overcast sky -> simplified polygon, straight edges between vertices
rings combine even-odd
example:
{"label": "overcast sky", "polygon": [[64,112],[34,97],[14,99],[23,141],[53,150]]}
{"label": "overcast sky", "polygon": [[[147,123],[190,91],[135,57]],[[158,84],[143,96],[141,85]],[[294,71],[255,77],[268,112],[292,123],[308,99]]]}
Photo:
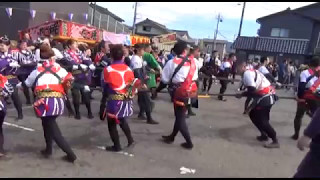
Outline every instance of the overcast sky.
{"label": "overcast sky", "polygon": [[[233,41],[236,35],[238,34],[243,2],[139,2],[137,8],[137,22],[141,21],[148,18],[166,26],[168,29],[187,30],[192,38],[212,38],[216,27],[217,21],[216,17],[220,13],[223,18],[223,22],[219,24],[219,30],[218,39],[222,39],[230,41]],[[244,15],[244,20],[242,28],[242,36],[256,36],[260,25],[255,22],[257,18],[284,10],[289,7],[293,9],[315,3],[313,2],[247,2]],[[125,20],[125,24],[132,26],[133,22],[134,6],[135,2],[97,2],[97,4],[108,9],[115,14]]]}

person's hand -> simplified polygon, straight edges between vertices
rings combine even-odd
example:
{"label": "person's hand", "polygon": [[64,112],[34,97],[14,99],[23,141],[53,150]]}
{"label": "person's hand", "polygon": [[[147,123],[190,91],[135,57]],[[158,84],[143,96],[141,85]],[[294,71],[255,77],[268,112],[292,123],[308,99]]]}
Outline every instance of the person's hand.
{"label": "person's hand", "polygon": [[89,86],[85,85],[87,86],[84,86],[84,92],[90,92],[90,90]]}
{"label": "person's hand", "polygon": [[312,139],[306,136],[302,136],[301,139],[300,137],[297,143],[297,148],[298,146],[299,150],[304,151],[305,148],[309,147],[311,140]]}
{"label": "person's hand", "polygon": [[242,94],[241,93],[237,93],[235,97],[239,99],[242,98]]}
{"label": "person's hand", "polygon": [[13,61],[15,62],[11,62],[9,65],[10,67],[17,68],[21,66],[17,63],[19,62]]}
{"label": "person's hand", "polygon": [[296,101],[300,103],[303,103],[307,101],[305,99],[301,99],[297,97],[296,96]]}
{"label": "person's hand", "polygon": [[83,71],[87,70],[88,66],[84,64],[80,64],[81,69],[85,70]]}
{"label": "person's hand", "polygon": [[282,84],[278,82],[276,82],[276,85],[280,87],[282,86]]}
{"label": "person's hand", "polygon": [[78,70],[79,66],[78,68],[78,65],[73,65],[72,68],[74,70]]}
{"label": "person's hand", "polygon": [[92,72],[93,71],[97,68],[92,64],[90,64],[89,68]]}

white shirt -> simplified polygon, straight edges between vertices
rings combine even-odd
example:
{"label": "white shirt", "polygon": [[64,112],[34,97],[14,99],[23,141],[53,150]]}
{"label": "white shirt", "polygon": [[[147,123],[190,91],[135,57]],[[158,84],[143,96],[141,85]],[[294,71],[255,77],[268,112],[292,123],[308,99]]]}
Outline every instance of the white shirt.
{"label": "white shirt", "polygon": [[219,68],[221,65],[221,60],[217,58],[215,60],[215,66],[216,64]]}
{"label": "white shirt", "polygon": [[267,68],[263,65],[257,70],[259,71],[264,75],[269,74],[270,73]]}
{"label": "white shirt", "polygon": [[137,56],[139,55],[134,55],[131,60],[131,67],[133,70],[136,69],[143,68],[141,67],[145,66],[146,62],[144,61],[143,61],[142,57]]}
{"label": "white shirt", "polygon": [[311,75],[309,71],[309,69],[305,69],[307,70],[302,71],[300,75],[300,82],[306,82],[308,78],[308,77],[312,76]]}
{"label": "white shirt", "polygon": [[[59,79],[57,77],[50,73],[45,73],[37,80],[36,85],[37,86],[45,85],[56,84],[60,84],[59,81]],[[36,68],[35,70],[33,70],[25,81],[25,84],[29,87],[31,87],[33,84],[36,78],[40,73]],[[67,76],[68,72],[57,63],[54,63],[54,66],[61,69],[56,73],[61,79],[63,79]],[[41,67],[41,64],[38,64],[38,66],[40,65]]]}
{"label": "white shirt", "polygon": [[220,67],[220,69],[224,71],[226,68],[231,68],[232,65],[231,64],[229,61],[225,61],[225,63],[224,61]]}
{"label": "white shirt", "polygon": [[[52,48],[53,51],[55,55],[55,58],[58,60],[63,58],[63,56],[61,52],[57,49],[56,48]],[[39,62],[41,60],[40,55],[40,49],[36,49],[35,54],[35,58],[36,62]]]}
{"label": "white shirt", "polygon": [[307,87],[309,89],[315,82],[316,81],[318,80],[318,77],[315,76],[311,78],[306,85],[306,89]]}
{"label": "white shirt", "polygon": [[[177,58],[167,62],[163,69],[162,73],[161,80],[163,83],[168,84],[175,70],[181,61],[177,60]],[[171,82],[175,84],[184,82],[189,72],[190,68],[190,64],[189,63],[185,63],[188,65],[183,65],[180,70],[176,73]],[[198,79],[198,63],[195,63],[196,67],[195,73],[194,74],[192,80],[195,81]],[[196,61],[195,59],[194,61]]]}
{"label": "white shirt", "polygon": [[[258,91],[270,86],[271,85],[267,78],[259,71],[255,70],[246,70],[244,73],[243,78],[243,84],[246,86],[250,86],[255,87]],[[257,72],[257,77],[255,82],[255,80],[255,71]]]}
{"label": "white shirt", "polygon": [[198,66],[200,70],[202,68],[204,63],[204,59],[200,57],[196,59],[198,60],[197,63],[198,61]]}

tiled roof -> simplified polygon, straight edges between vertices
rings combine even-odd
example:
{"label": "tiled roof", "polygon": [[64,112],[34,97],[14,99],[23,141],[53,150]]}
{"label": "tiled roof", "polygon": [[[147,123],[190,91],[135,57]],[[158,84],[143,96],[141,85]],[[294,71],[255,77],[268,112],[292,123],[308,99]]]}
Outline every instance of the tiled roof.
{"label": "tiled roof", "polygon": [[258,37],[243,37],[241,36],[236,39],[232,46],[233,49],[250,50],[269,52],[283,53],[290,54],[306,54],[306,51],[308,47],[309,40],[301,39],[278,38]]}

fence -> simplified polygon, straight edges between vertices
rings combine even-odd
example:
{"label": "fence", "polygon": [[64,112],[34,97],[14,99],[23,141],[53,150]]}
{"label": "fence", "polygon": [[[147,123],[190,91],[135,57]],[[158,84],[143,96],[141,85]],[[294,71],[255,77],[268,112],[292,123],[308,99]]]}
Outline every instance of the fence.
{"label": "fence", "polygon": [[[95,12],[94,19],[94,26],[101,28],[107,31],[117,33],[117,34],[122,33],[130,34],[131,32],[131,30],[127,26],[120,22],[114,19],[112,16],[104,14],[101,13],[96,10]],[[88,18],[89,22],[91,21],[93,13],[93,8],[89,7],[88,14]]]}

